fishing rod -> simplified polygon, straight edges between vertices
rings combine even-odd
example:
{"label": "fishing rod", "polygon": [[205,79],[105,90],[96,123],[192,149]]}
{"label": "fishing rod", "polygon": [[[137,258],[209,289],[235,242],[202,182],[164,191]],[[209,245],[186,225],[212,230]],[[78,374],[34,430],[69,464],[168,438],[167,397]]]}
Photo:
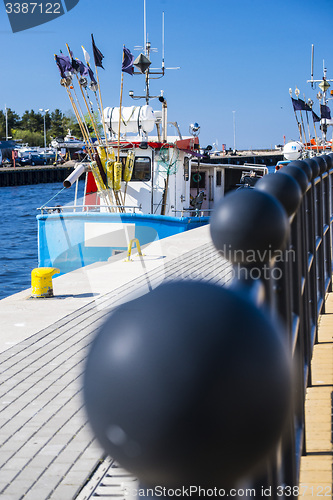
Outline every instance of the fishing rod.
{"label": "fishing rod", "polygon": [[[297,116],[297,112],[294,105],[293,106],[294,113],[298,128],[300,137],[300,141],[302,144],[306,141],[303,141],[302,132],[301,124],[300,123]],[[292,94],[293,92],[291,88],[289,88],[289,93],[292,100],[293,103],[294,101],[292,97]]]}
{"label": "fishing rod", "polygon": [[[102,113],[103,107],[102,103],[100,86],[98,72],[96,62],[95,63],[95,72],[97,79],[96,83],[91,80],[91,83],[89,87],[93,92],[95,96],[97,106],[99,114],[103,127],[105,139],[105,143],[106,141],[106,132]],[[81,46],[84,56],[85,61],[88,68],[91,69],[90,64],[90,56],[89,54],[84,47],[85,46]],[[99,92],[99,97],[97,94],[97,89]]]}
{"label": "fishing rod", "polygon": [[[97,139],[100,142],[101,139],[95,123],[95,120],[91,113],[90,109],[87,102],[86,97],[83,90],[82,83],[81,84],[80,79],[78,76],[77,72],[74,71],[75,74],[82,94],[88,113],[90,119]],[[72,52],[71,52],[68,44],[66,42],[66,45],[69,55],[73,62],[74,58]]]}
{"label": "fishing rod", "polygon": [[[81,83],[79,78],[77,77],[81,90],[88,112],[90,119],[100,146],[96,148],[96,153],[94,154],[94,158],[101,172],[104,183],[108,186],[108,179],[110,185],[111,177],[110,173],[111,167],[113,170],[113,181],[111,184],[111,188],[117,205],[120,212],[125,212],[124,204],[121,198],[121,195],[116,188],[117,184],[115,181],[115,172],[117,167],[119,171],[119,165],[113,164],[111,166],[110,162],[114,162],[114,153],[109,151],[106,146],[103,151],[102,145],[102,141],[97,125],[93,110],[90,111],[82,89]],[[90,56],[85,50],[84,54],[86,53],[88,57],[85,57],[86,62],[89,63]],[[89,73],[93,86],[94,84],[91,73]],[[109,175],[106,174],[107,166],[109,170]],[[88,63],[88,71],[91,70],[90,66]],[[95,96],[98,104],[97,95],[95,91]],[[105,137],[105,143],[106,141],[106,135]],[[87,94],[87,89],[85,88]],[[104,120],[101,121],[104,123]],[[97,81],[96,84],[98,86]]]}
{"label": "fishing rod", "polygon": [[[85,121],[80,115],[80,109],[83,116],[82,110],[73,85],[71,76],[66,77],[64,70],[58,63],[56,55],[55,58],[62,76],[61,83],[66,89],[82,134],[85,143],[91,159],[95,161],[96,165],[91,164],[91,168],[98,188],[101,193],[103,200],[110,210],[113,211],[109,205],[113,206],[113,201],[107,189],[106,175],[99,159],[98,154],[94,151],[94,147]],[[72,95],[71,90],[73,91],[79,106],[77,106]]]}
{"label": "fishing rod", "polygon": [[[96,146],[96,150],[93,155],[93,159],[96,163],[98,168],[104,185],[108,187],[108,181],[106,173],[106,169],[102,162],[101,156],[105,157],[107,158],[103,158],[104,164],[108,160],[108,151],[105,151],[105,154],[103,153],[102,146],[100,146],[100,150]],[[92,125],[98,142],[101,145],[102,143],[101,137],[99,133],[94,115],[90,110],[86,99],[83,91],[83,87],[82,83],[79,78],[77,72],[76,74],[77,80],[79,84],[80,88],[88,113]],[[117,204],[120,211],[123,212],[124,210],[122,201],[119,194],[113,188],[113,193]],[[72,60],[74,60],[68,44],[66,44],[67,49]]]}
{"label": "fishing rod", "polygon": [[[99,159],[96,156],[95,160],[99,163],[99,160],[104,163],[106,173],[107,183],[109,187],[113,192],[113,194],[120,211],[124,212],[125,208],[119,208],[124,204],[121,199],[120,195],[115,188],[114,175],[114,164],[115,158],[113,149],[110,150],[107,146],[107,136],[104,119],[102,112],[103,106],[101,101],[100,103],[97,94],[97,89],[99,89],[99,95],[101,100],[101,93],[97,67],[95,60],[95,67],[97,79],[97,82],[94,82],[90,73],[91,82],[90,89],[94,92],[99,113],[101,119],[104,132],[105,141],[104,152],[102,146],[103,144],[100,135],[98,135],[100,145],[97,149],[99,154]],[[90,56],[83,46],[81,46],[88,69],[91,71],[90,64]],[[95,118],[93,109],[91,107],[91,119],[94,118],[95,130],[97,129],[97,124]],[[92,107],[87,90],[87,84],[84,85],[88,99]]]}

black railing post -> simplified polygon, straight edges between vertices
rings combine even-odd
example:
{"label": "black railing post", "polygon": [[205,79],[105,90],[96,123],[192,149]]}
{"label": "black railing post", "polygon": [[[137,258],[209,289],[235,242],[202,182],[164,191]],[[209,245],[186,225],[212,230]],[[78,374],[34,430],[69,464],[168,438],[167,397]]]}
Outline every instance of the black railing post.
{"label": "black railing post", "polygon": [[325,293],[332,291],[332,244],[331,223],[330,200],[330,172],[333,167],[333,155],[332,153],[329,155],[324,155],[324,160],[325,158],[327,168],[325,173],[323,176],[323,222],[324,244],[324,255],[325,289]]}
{"label": "black railing post", "polygon": [[314,157],[314,161],[316,161],[319,167],[320,171],[318,178],[315,182],[315,207],[316,235],[316,260],[317,292],[317,320],[321,313],[325,312],[325,280],[324,257],[324,239],[323,206],[323,175],[327,167],[326,162],[322,156]]}
{"label": "black railing post", "polygon": [[106,451],[124,467],[135,474],[146,487],[162,486],[173,489],[198,485],[204,488],[237,488],[240,479],[262,468],[274,454],[290,414],[291,374],[281,328],[266,312],[256,306],[244,290],[235,290],[199,282],[174,282],[159,287],[148,294],[119,307],[102,327],[94,341],[87,360],[84,379],[84,392],[87,411],[94,432]]}
{"label": "black railing post", "polygon": [[[329,223],[330,229],[331,251],[330,256],[331,264],[331,275],[333,271],[333,244],[332,246],[333,238],[333,164],[332,164],[328,172],[329,176]],[[330,153],[329,155],[333,163],[333,153]],[[331,284],[331,288],[333,288],[332,282]]]}
{"label": "black railing post", "polygon": [[[333,159],[332,155],[294,162],[274,174],[265,176],[252,188],[229,193],[217,206],[211,218],[211,237],[219,253],[233,265],[235,279],[229,288],[198,282],[175,282],[161,286],[144,296],[121,306],[111,315],[96,337],[88,357],[84,379],[84,392],[87,411],[96,436],[107,452],[138,477],[145,486],[161,485],[172,489],[197,484],[205,488],[236,488],[244,478],[256,489],[257,497],[264,486],[272,487],[270,498],[281,498],[277,486],[298,484],[301,453],[306,454],[304,407],[306,388],[311,382],[311,357],[316,337],[318,317],[325,309],[325,296],[332,286]],[[292,382],[285,345],[293,364]]]}

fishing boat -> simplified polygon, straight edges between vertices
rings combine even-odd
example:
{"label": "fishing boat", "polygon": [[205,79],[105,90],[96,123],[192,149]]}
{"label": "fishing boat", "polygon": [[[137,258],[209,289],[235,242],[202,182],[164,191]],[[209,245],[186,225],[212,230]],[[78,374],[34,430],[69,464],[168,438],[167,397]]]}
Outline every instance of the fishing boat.
{"label": "fishing boat", "polygon": [[[39,267],[57,267],[62,274],[99,261],[106,261],[136,245],[140,248],[154,241],[207,224],[211,213],[217,200],[230,190],[245,186],[241,179],[264,176],[268,171],[265,165],[227,165],[208,163],[206,152],[201,149],[199,143],[200,125],[195,122],[189,125],[188,136],[182,136],[177,122],[168,122],[167,101],[162,91],[158,97],[150,94],[150,79],[165,75],[164,55],[160,69],[150,69],[150,44],[145,34],[145,50],[136,59],[124,46],[120,106],[103,108],[97,68],[102,66],[102,55],[92,38],[96,79],[90,66],[90,57],[83,47],[86,65],[74,58],[68,46],[69,57],[55,56],[61,75],[61,83],[68,93],[84,139],[85,158],[64,182],[64,189],[76,185],[71,206],[44,205],[38,218],[38,248]],[[146,87],[145,96],[134,96],[133,91],[128,94],[135,99],[143,97],[145,105],[122,107],[123,75],[127,72],[145,76]],[[97,140],[93,141],[72,91],[75,77],[79,86],[91,120]],[[103,130],[102,134],[91,110],[90,90],[95,95]],[[85,179],[84,196],[78,199],[78,181],[83,175]],[[152,97],[158,99],[161,109],[154,109],[149,105]],[[171,124],[173,131],[171,136],[168,132]],[[88,86],[88,74],[92,80]]]}
{"label": "fishing boat", "polygon": [[[314,101],[311,99],[300,99],[300,90],[296,87],[295,92],[296,100],[293,96],[293,90],[290,88],[289,90],[300,139],[296,141],[290,141],[284,146],[283,153],[285,159],[291,161],[314,156],[320,154],[333,151],[333,139],[329,140],[327,137],[329,127],[333,127],[333,120],[331,117],[331,112],[327,102],[333,97],[333,91],[330,92],[331,97],[328,97],[328,91],[333,80],[327,78],[327,69],[323,60],[323,75],[321,79],[314,79],[314,46],[312,43],[311,54],[311,78],[306,82],[311,84],[311,89],[316,89],[318,84],[319,90],[316,95],[319,103],[320,113],[319,117],[314,110]],[[321,137],[317,134],[316,123],[320,123]],[[310,129],[310,122],[312,121],[313,133]],[[302,118],[305,111],[305,119]],[[314,137],[311,136],[314,132]]]}

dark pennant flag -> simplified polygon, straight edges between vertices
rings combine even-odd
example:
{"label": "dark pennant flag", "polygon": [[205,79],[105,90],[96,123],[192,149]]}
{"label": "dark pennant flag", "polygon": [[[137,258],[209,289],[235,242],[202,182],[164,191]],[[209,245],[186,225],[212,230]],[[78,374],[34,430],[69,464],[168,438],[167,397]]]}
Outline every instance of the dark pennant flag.
{"label": "dark pennant flag", "polygon": [[97,84],[97,81],[95,79],[94,74],[90,67],[88,67],[88,71],[91,81],[93,84]]}
{"label": "dark pennant flag", "polygon": [[324,105],[320,105],[321,117],[322,118],[331,119],[331,115],[330,108],[328,106]]}
{"label": "dark pennant flag", "polygon": [[64,78],[66,77],[65,72],[68,71],[73,71],[73,69],[70,58],[67,56],[60,55],[60,56],[55,55],[55,57],[56,63],[58,67],[62,78]]}
{"label": "dark pennant flag", "polygon": [[104,69],[103,64],[102,66],[102,61],[104,57],[100,50],[96,47],[94,39],[93,34],[91,34],[92,42],[93,53],[94,55],[95,65]]}
{"label": "dark pennant flag", "polygon": [[311,109],[308,104],[307,104],[303,101],[304,100],[291,98],[294,110],[295,111],[300,110],[311,111]]}
{"label": "dark pennant flag", "polygon": [[133,63],[134,61],[134,57],[130,51],[131,50],[127,49],[124,45],[123,52],[123,56],[122,71],[127,73],[131,75],[133,75],[134,69]]}
{"label": "dark pennant flag", "polygon": [[314,123],[319,122],[320,122],[320,119],[317,114],[313,111],[312,110],[312,115]]}

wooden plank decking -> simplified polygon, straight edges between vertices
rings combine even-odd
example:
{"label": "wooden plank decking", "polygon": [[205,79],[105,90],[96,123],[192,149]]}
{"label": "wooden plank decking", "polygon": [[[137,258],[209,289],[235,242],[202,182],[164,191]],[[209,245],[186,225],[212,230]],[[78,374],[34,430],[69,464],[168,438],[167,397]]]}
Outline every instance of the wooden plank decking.
{"label": "wooden plank decking", "polygon": [[306,430],[306,441],[307,455],[301,458],[300,487],[299,498],[332,497],[332,470],[333,456],[332,433],[332,404],[333,382],[333,293],[329,293],[326,303],[326,313],[322,315],[319,323],[318,342],[315,346],[312,363],[312,386],[307,389],[305,414]]}

